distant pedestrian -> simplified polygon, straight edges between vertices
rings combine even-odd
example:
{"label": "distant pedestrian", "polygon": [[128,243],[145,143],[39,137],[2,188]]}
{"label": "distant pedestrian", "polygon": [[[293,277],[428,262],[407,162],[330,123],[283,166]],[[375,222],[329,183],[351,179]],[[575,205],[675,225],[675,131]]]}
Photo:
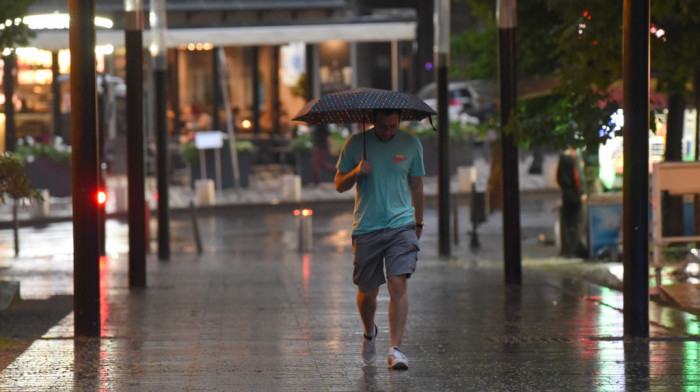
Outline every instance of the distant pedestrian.
{"label": "distant pedestrian", "polygon": [[562,204],[560,212],[560,227],[561,249],[562,256],[569,257],[574,257],[582,254],[583,250],[583,246],[580,239],[580,230],[582,203],[582,196],[583,192],[582,185],[581,173],[578,167],[575,149],[572,148],[560,154],[557,170],[557,181],[560,187],[562,194]]}
{"label": "distant pedestrian", "polygon": [[328,139],[330,135],[330,132],[327,124],[314,125],[313,132],[313,139],[314,149],[312,159],[312,167],[314,179],[314,183],[317,187],[320,183],[321,174],[322,170],[335,173],[336,169],[328,160],[329,152],[329,144]]}
{"label": "distant pedestrian", "polygon": [[352,238],[354,257],[353,281],[358,287],[357,304],[364,328],[364,334],[361,351],[364,362],[371,364],[377,359],[376,344],[379,329],[375,323],[375,314],[377,307],[377,296],[381,285],[386,283],[390,297],[389,312],[389,325],[391,342],[387,362],[390,369],[408,369],[408,360],[400,349],[408,312],[407,280],[416,269],[419,246],[418,240],[424,227],[423,217],[424,205],[423,183],[424,169],[421,142],[414,136],[399,130],[400,114],[399,110],[378,110],[373,113],[374,128],[366,131],[366,158],[363,158],[363,135],[355,135],[349,138],[342,148],[337,166],[335,184],[337,192],[344,192],[355,186],[356,191]]}

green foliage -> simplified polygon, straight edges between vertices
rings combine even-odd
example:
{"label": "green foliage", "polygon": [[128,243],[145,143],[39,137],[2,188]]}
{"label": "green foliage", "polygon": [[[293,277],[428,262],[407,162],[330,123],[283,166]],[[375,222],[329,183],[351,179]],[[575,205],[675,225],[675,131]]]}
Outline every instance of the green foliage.
{"label": "green foliage", "polygon": [[[456,120],[450,122],[449,131],[450,140],[456,142],[469,140],[471,138],[483,137],[488,130],[489,123],[478,125],[465,121]],[[433,127],[424,121],[422,122],[413,122],[404,128],[405,131],[420,138],[437,138],[438,132],[432,128]],[[437,121],[434,122],[436,130],[438,127]]]}
{"label": "green foliage", "polygon": [[306,73],[305,73],[300,76],[296,85],[292,87],[291,91],[293,96],[304,98],[308,97],[307,96],[307,78],[308,78]]}
{"label": "green foliage", "polygon": [[[609,136],[598,131],[605,128],[611,114],[622,104],[610,101],[608,94],[612,86],[622,78],[623,2],[604,0],[572,0],[564,2],[553,0],[522,0],[517,3],[517,27],[516,36],[518,75],[519,80],[527,80],[538,76],[553,75],[559,80],[559,85],[553,89],[551,96],[520,102],[506,131],[515,134],[522,145],[534,144],[559,148],[570,146],[581,147],[594,147]],[[658,78],[658,89],[671,94],[680,93],[688,97],[694,72],[700,72],[697,59],[700,55],[700,0],[668,0],[652,2],[651,19],[655,27],[666,32],[662,37],[650,36],[652,74]],[[489,0],[465,0],[471,5],[473,13],[481,19],[481,24],[473,29],[453,38],[453,56],[463,56],[471,59],[465,69],[454,69],[452,74],[469,78],[495,74],[498,68],[497,49],[496,2]]]}
{"label": "green foliage", "polygon": [[455,57],[461,56],[466,59],[467,67],[461,67],[453,66],[450,71],[451,76],[462,79],[496,79],[498,67],[497,59],[497,39],[498,33],[496,24],[493,22],[487,25],[483,30],[468,30],[458,35],[451,36],[451,51]]}
{"label": "green foliage", "polygon": [[311,154],[313,151],[313,136],[311,132],[307,132],[299,135],[292,139],[290,143],[290,148],[292,152],[304,154]]}
{"label": "green foliage", "polygon": [[19,158],[23,162],[29,162],[38,157],[44,157],[48,158],[56,164],[66,166],[70,165],[71,157],[71,151],[69,147],[61,144],[49,143],[39,143],[29,142],[31,143],[19,144],[16,147],[16,151],[15,156]]}
{"label": "green foliage", "polygon": [[22,162],[19,158],[8,154],[0,154],[0,202],[5,202],[5,198],[9,197],[15,200],[26,198],[33,200],[42,201],[41,195],[31,186],[30,181],[26,175]]}
{"label": "green foliage", "polygon": [[[22,18],[28,14],[28,9],[35,0],[25,0],[21,1],[15,0],[0,0],[0,23],[2,27],[0,29],[0,53],[7,48],[14,48],[27,45],[29,41],[35,34],[28,26],[21,22]],[[7,25],[6,21],[10,21],[9,26]]]}
{"label": "green foliage", "polygon": [[689,97],[691,88],[689,82],[694,76],[694,72],[700,72],[700,64],[697,60],[700,55],[700,2],[696,0],[667,0],[652,2],[652,25],[665,33],[658,37],[652,33],[650,38],[652,71],[658,78],[657,89],[672,94],[679,93]]}

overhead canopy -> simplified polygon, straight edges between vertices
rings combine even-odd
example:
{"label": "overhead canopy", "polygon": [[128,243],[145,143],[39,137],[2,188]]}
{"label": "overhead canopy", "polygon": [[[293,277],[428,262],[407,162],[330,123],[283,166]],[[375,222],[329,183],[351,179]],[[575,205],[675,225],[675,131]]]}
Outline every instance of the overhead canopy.
{"label": "overhead canopy", "polygon": [[[168,47],[175,48],[192,43],[210,43],[216,46],[238,46],[281,45],[293,42],[318,43],[333,40],[338,40],[352,42],[377,42],[414,40],[416,36],[416,22],[401,22],[359,23],[302,25],[278,26],[232,27],[197,28],[179,29],[168,29],[166,33],[166,40]],[[42,49],[53,50],[65,49],[69,47],[68,30],[42,30],[36,32],[36,37],[29,41],[31,45]],[[124,30],[108,30],[98,29],[96,39],[97,45],[105,45],[110,44],[116,47],[124,47]],[[150,30],[144,30],[143,35],[144,47],[150,45]]]}

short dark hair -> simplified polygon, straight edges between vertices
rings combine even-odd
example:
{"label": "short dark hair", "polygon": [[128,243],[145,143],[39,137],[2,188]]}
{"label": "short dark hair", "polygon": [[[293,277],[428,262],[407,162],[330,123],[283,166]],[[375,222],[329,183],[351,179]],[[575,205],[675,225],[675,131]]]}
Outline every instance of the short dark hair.
{"label": "short dark hair", "polygon": [[373,110],[372,116],[372,120],[376,122],[377,115],[380,114],[385,115],[398,114],[399,116],[399,121],[401,118],[401,110],[396,108],[383,108],[381,109],[377,109]]}

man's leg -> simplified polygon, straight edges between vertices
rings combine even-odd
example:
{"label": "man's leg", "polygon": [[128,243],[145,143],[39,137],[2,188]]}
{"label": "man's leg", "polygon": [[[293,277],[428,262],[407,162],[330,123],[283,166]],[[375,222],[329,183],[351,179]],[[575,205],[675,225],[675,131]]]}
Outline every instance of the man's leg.
{"label": "man's leg", "polygon": [[391,346],[400,347],[405,327],[408,310],[407,283],[407,279],[406,275],[389,276],[387,285],[390,297],[389,314],[391,341]]}
{"label": "man's leg", "polygon": [[362,342],[362,347],[361,352],[363,360],[366,364],[371,364],[375,362],[377,357],[376,347],[377,329],[374,322],[377,303],[376,299],[380,288],[378,287],[364,292],[358,289],[357,300],[358,309],[364,326],[364,336]]}
{"label": "man's leg", "polygon": [[364,334],[368,336],[373,336],[375,329],[375,314],[377,306],[377,296],[379,292],[379,287],[363,292],[358,289],[357,298],[357,305],[364,328]]}

